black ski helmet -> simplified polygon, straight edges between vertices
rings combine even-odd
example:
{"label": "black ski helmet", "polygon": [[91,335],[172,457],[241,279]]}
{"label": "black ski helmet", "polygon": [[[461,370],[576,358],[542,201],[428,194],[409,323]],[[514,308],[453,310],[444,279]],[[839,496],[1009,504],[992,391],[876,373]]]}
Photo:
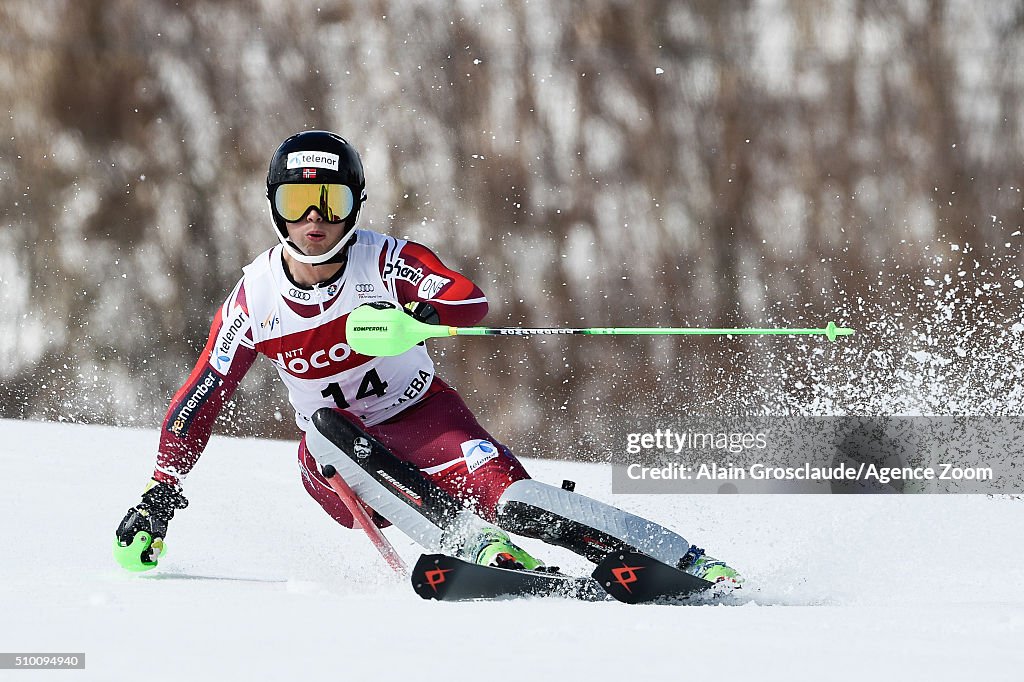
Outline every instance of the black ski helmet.
{"label": "black ski helmet", "polygon": [[[364,172],[359,155],[346,139],[329,131],[312,130],[300,132],[284,140],[272,157],[267,176],[267,195],[278,238],[291,255],[301,262],[312,264],[324,263],[335,257],[349,240],[354,232],[358,213],[366,198]],[[335,247],[325,254],[313,257],[303,254],[288,238],[285,221],[275,210],[274,195],[278,186],[287,183],[315,184],[320,183],[343,184],[351,189],[354,207],[344,221],[347,231]]]}

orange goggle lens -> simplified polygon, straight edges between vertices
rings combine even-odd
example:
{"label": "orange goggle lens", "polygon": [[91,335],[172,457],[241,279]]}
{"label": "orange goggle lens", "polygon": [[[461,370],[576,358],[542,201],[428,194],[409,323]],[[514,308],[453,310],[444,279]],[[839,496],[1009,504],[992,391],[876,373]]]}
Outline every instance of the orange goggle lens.
{"label": "orange goggle lens", "polygon": [[277,187],[274,194],[274,209],[280,217],[289,222],[297,222],[304,218],[310,210],[316,209],[326,221],[335,223],[343,221],[352,212],[354,205],[353,193],[348,186],[339,184],[284,184]]}

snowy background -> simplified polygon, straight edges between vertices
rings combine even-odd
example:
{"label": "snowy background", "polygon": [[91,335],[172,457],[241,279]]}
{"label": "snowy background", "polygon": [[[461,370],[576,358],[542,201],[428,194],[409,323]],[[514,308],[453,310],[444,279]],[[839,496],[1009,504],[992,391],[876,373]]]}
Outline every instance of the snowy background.
{"label": "snowy background", "polygon": [[[263,186],[269,157],[282,139],[302,128],[328,128],[347,136],[364,158],[368,184],[362,226],[421,241],[481,285],[492,306],[485,323],[496,326],[822,326],[831,319],[859,334],[834,346],[779,339],[490,339],[435,346],[441,372],[521,455],[606,459],[604,445],[616,429],[638,430],[637,414],[668,421],[681,414],[1019,414],[1021,403],[1024,181],[1024,4],[965,0],[810,2],[767,0],[748,2],[498,0],[290,3],[273,0],[6,0],[0,4],[0,43],[19,46],[0,55],[0,100],[7,102],[0,162],[0,417],[155,427],[202,347],[213,312],[255,255],[275,243]],[[284,395],[268,363],[256,364],[217,429],[229,435],[296,437]]]}
{"label": "snowy background", "polygon": [[[86,671],[0,672],[0,679],[77,679],[98,680],[471,679],[516,676],[534,680],[825,679],[1017,680],[1024,661],[1024,553],[1019,542],[1024,503],[1003,496],[610,496],[610,471],[602,465],[528,461],[534,476],[556,483],[564,477],[577,479],[579,491],[664,522],[742,569],[750,583],[726,605],[647,606],[555,600],[448,604],[423,600],[392,574],[361,533],[337,527],[302,490],[291,442],[216,438],[188,482],[191,505],[171,523],[167,556],[153,572],[132,575],[118,568],[110,552],[114,526],[148,472],[155,431],[0,420],[0,471],[5,493],[0,499],[0,647],[5,651],[86,652]],[[527,542],[531,549],[565,568],[583,569],[581,561]],[[409,562],[419,553],[398,534],[387,532]]]}

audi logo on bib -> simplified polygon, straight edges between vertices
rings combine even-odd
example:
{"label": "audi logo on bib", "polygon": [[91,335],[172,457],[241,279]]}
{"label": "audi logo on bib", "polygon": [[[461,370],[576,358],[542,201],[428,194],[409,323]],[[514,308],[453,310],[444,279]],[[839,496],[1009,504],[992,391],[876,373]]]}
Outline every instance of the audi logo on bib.
{"label": "audi logo on bib", "polygon": [[339,342],[326,349],[317,350],[305,358],[305,348],[301,348],[283,353],[279,352],[274,360],[275,364],[284,368],[292,374],[299,377],[311,371],[330,367],[332,362],[341,362],[348,358],[352,351],[347,344]]}
{"label": "audi logo on bib", "polygon": [[358,293],[368,293],[374,291],[374,285],[367,283],[359,283],[361,284],[356,284],[355,288]]}
{"label": "audi logo on bib", "polygon": [[311,298],[311,294],[307,291],[303,291],[295,288],[291,288],[288,292],[289,296],[295,299],[303,301],[309,301]]}

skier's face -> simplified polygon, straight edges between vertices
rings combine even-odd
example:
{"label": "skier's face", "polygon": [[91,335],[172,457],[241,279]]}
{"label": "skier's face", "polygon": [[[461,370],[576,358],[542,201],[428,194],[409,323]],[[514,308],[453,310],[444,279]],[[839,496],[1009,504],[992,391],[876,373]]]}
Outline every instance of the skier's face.
{"label": "skier's face", "polygon": [[347,231],[346,222],[332,223],[326,221],[316,209],[311,209],[303,219],[297,222],[286,222],[287,231],[290,241],[294,244],[305,254],[309,256],[318,256],[326,253],[332,249]]}

